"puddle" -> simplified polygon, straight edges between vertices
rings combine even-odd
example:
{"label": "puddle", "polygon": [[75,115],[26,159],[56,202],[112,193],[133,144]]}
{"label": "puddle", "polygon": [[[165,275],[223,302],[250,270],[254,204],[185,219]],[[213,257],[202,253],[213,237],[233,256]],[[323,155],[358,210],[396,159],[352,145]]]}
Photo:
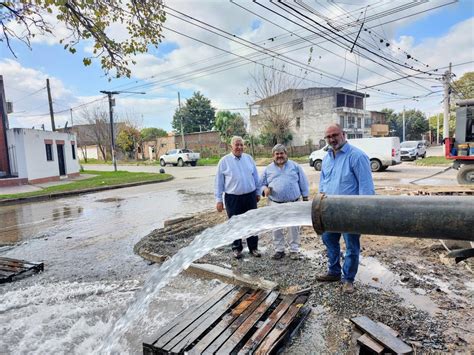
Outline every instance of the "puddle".
{"label": "puddle", "polygon": [[106,203],[111,202],[119,202],[124,200],[123,198],[115,197],[111,197],[109,198],[99,199],[95,201],[98,202],[102,202]]}
{"label": "puddle", "polygon": [[393,292],[403,299],[403,303],[407,306],[411,305],[430,314],[432,316],[441,311],[429,297],[423,294],[426,291],[419,289],[416,293],[405,287],[403,285],[398,275],[396,275],[385,267],[376,259],[372,257],[362,257],[360,263],[357,279],[363,283],[380,289],[389,290]]}

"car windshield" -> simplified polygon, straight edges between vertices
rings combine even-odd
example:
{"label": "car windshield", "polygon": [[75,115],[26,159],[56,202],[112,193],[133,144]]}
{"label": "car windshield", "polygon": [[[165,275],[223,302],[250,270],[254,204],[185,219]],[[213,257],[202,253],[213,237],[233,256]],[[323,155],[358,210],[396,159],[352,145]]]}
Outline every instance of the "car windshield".
{"label": "car windshield", "polygon": [[194,151],[187,149],[183,149],[182,152],[185,153],[191,153]]}
{"label": "car windshield", "polygon": [[400,146],[402,147],[400,148],[413,148],[417,147],[418,143],[417,141],[404,141],[406,142],[402,142]]}

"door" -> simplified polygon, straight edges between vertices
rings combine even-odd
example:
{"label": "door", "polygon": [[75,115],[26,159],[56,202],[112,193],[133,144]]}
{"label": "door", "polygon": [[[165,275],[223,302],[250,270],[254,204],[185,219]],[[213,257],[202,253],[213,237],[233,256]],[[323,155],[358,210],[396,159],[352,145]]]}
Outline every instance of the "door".
{"label": "door", "polygon": [[57,144],[58,161],[59,167],[59,172],[61,176],[66,175],[65,165],[64,156],[64,145],[60,144]]}

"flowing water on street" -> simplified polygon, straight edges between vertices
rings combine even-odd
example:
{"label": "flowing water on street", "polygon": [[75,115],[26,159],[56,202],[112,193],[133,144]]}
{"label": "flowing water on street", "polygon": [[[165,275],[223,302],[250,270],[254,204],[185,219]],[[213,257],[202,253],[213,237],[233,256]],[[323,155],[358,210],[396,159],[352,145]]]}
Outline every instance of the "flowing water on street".
{"label": "flowing water on street", "polygon": [[169,281],[196,260],[207,254],[213,249],[226,245],[236,239],[243,238],[268,230],[296,225],[305,226],[311,225],[311,202],[300,202],[298,203],[275,205],[264,208],[252,210],[243,215],[235,216],[225,223],[206,230],[197,236],[190,245],[182,249],[170,259],[165,262],[145,283],[142,289],[137,292],[134,300],[125,313],[114,326],[104,342],[104,346],[99,353],[119,353],[121,348],[120,341],[129,327],[146,312],[151,301],[158,296],[160,289],[167,285]]}

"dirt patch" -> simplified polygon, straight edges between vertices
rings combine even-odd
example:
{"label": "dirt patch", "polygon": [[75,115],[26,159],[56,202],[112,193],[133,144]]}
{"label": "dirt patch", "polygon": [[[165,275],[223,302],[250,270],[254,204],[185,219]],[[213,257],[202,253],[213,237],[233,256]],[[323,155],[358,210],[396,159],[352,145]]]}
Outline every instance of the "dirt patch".
{"label": "dirt patch", "polygon": [[[357,291],[351,295],[343,294],[339,283],[324,284],[314,281],[315,275],[326,270],[325,248],[320,239],[311,228],[305,226],[302,230],[302,255],[299,261],[286,257],[280,260],[270,259],[274,252],[270,232],[260,235],[259,247],[264,253],[262,258],[254,258],[245,253],[243,260],[237,261],[231,257],[230,246],[216,249],[196,262],[216,265],[276,282],[282,290],[294,290],[311,287],[311,294],[309,303],[313,308],[312,316],[307,320],[300,334],[287,349],[287,353],[331,352],[354,354],[355,346],[350,318],[363,315],[386,324],[399,332],[401,338],[420,353],[454,352],[471,353],[474,349],[474,329],[472,320],[474,292],[473,262],[456,264],[446,257],[447,251],[439,241],[435,240],[373,236],[362,236],[362,257],[360,269],[355,285]],[[188,244],[201,231],[226,220],[225,214],[208,211],[179,220],[151,233],[135,246],[135,251],[140,254],[145,251],[171,256]]]}

